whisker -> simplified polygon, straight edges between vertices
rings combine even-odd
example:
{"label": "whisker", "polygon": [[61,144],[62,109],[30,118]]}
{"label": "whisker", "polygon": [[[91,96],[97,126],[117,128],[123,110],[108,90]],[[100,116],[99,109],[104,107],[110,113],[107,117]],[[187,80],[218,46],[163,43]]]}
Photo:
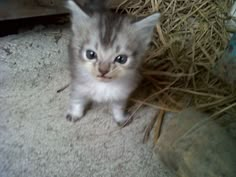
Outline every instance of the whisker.
{"label": "whisker", "polygon": [[118,70],[118,67],[117,67],[110,72],[111,74]]}

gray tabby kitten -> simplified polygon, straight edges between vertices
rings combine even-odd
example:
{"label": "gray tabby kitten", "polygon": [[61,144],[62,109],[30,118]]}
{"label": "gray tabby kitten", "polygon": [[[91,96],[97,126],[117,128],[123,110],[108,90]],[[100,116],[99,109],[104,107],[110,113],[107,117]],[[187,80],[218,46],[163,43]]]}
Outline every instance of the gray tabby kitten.
{"label": "gray tabby kitten", "polygon": [[110,103],[115,121],[119,124],[124,123],[128,117],[125,110],[127,100],[132,91],[136,88],[140,79],[140,75],[138,69],[141,63],[141,60],[151,40],[153,33],[153,29],[158,22],[160,17],[160,13],[156,13],[136,22],[133,18],[126,16],[112,13],[107,11],[99,4],[98,8],[89,9],[85,11],[78,4],[72,0],[69,0],[67,5],[72,15],[72,29],[73,35],[71,39],[69,47],[71,74],[72,79],[71,84],[71,93],[70,104],[66,118],[70,121],[77,121],[84,115],[85,107],[89,101],[93,101],[103,103]]}

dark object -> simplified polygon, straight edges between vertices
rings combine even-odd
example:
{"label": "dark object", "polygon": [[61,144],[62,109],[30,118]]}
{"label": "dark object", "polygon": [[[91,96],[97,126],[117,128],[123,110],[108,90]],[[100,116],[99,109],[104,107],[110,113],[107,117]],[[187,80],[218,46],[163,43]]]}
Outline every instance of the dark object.
{"label": "dark object", "polygon": [[180,113],[169,121],[163,131],[157,144],[157,149],[160,156],[165,163],[177,176],[182,177],[235,177],[236,171],[236,143],[234,138],[222,127],[221,127],[206,115],[199,112],[193,109],[188,109]]}
{"label": "dark object", "polygon": [[234,86],[236,86],[236,33],[234,33],[224,53],[222,57],[217,61],[213,71],[215,74],[228,83]]}
{"label": "dark object", "polygon": [[[65,4],[66,0],[0,0],[0,21],[16,19],[19,19],[33,17],[38,17],[42,16],[55,15],[67,14],[70,12],[65,8]],[[89,6],[91,11],[91,7],[93,9],[104,7],[105,2],[108,8],[116,8],[125,0],[111,0],[107,1],[107,3],[103,0],[74,0],[76,3],[80,5],[85,7],[85,8]],[[135,2],[139,0],[133,0]],[[102,3],[97,3],[100,2]]]}
{"label": "dark object", "polygon": [[61,88],[57,90],[57,93],[59,93],[63,91],[71,85],[69,84],[66,85]]}
{"label": "dark object", "polygon": [[65,1],[63,0],[1,0],[0,3],[0,21],[7,20],[19,19],[23,18],[34,17],[42,16],[51,15],[65,14],[69,12],[67,10],[64,6]]}

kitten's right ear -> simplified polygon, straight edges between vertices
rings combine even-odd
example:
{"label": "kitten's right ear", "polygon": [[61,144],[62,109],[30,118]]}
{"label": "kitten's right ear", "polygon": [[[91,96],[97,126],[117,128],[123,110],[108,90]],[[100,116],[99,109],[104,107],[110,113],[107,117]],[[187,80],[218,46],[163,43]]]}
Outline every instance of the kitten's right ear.
{"label": "kitten's right ear", "polygon": [[70,11],[72,16],[72,23],[76,24],[79,23],[79,24],[87,22],[87,21],[90,17],[82,10],[76,2],[73,1],[75,0],[68,0],[67,3],[67,7]]}
{"label": "kitten's right ear", "polygon": [[160,18],[160,14],[159,13],[155,13],[147,17],[134,23],[133,25],[136,31],[137,36],[139,36],[145,45],[149,44],[151,41],[151,40],[153,33],[154,28],[159,22]]}

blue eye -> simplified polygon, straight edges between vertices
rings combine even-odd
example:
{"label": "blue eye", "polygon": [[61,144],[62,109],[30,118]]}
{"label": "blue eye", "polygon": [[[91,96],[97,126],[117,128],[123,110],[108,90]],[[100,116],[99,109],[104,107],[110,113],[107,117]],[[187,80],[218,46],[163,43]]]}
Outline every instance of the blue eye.
{"label": "blue eye", "polygon": [[86,56],[89,60],[96,59],[97,58],[97,54],[95,52],[91,50],[87,50],[86,52]]}
{"label": "blue eye", "polygon": [[114,61],[115,62],[122,64],[125,64],[127,61],[128,57],[125,55],[120,55],[116,57]]}

